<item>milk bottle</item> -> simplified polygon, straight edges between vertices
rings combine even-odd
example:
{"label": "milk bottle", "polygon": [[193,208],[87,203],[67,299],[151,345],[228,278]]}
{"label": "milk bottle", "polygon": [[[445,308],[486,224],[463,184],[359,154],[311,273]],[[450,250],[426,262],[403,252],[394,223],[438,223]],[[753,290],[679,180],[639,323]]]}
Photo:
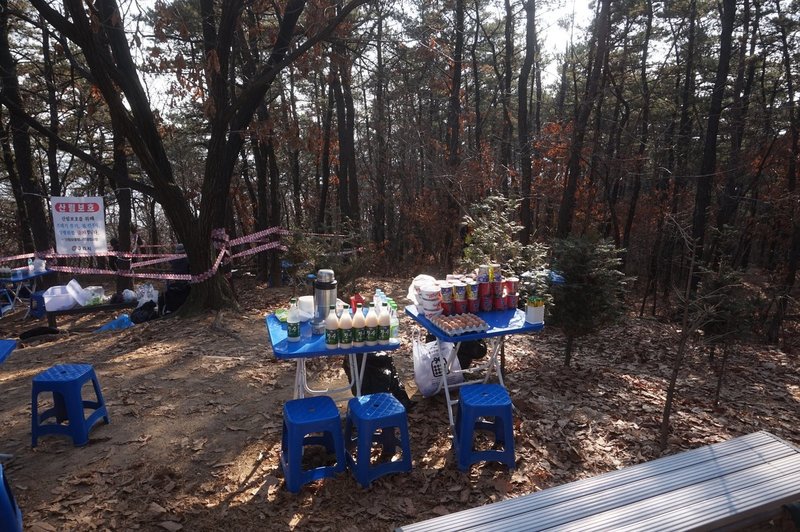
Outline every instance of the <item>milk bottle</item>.
{"label": "milk bottle", "polygon": [[287,340],[290,342],[298,342],[300,339],[300,321],[299,310],[296,298],[291,298],[287,319]]}
{"label": "milk bottle", "polygon": [[365,345],[366,335],[366,323],[362,304],[358,302],[355,314],[352,321],[353,331],[353,346],[359,347]]}
{"label": "milk bottle", "polygon": [[390,337],[390,332],[391,320],[389,308],[385,305],[382,305],[381,310],[378,316],[378,344],[385,345],[389,343]]}
{"label": "milk bottle", "polygon": [[352,347],[353,341],[353,322],[350,313],[349,308],[344,308],[338,323],[338,339],[340,348],[348,348]]}
{"label": "milk bottle", "polygon": [[366,337],[365,341],[366,345],[371,346],[378,344],[378,316],[375,307],[375,303],[373,300],[370,304],[369,311],[365,319]]}
{"label": "milk bottle", "polygon": [[331,349],[336,349],[338,346],[338,331],[339,321],[336,312],[336,305],[330,305],[328,315],[325,320],[325,340],[326,348]]}

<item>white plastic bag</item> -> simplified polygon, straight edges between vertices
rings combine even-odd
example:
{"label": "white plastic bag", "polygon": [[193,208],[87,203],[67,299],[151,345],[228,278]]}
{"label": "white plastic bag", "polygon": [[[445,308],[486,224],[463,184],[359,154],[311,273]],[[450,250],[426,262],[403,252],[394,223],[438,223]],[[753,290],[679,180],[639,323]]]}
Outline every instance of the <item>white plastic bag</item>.
{"label": "white plastic bag", "polygon": [[[412,334],[412,345],[415,383],[423,397],[429,397],[436,394],[440,390],[441,378],[441,365],[445,364],[447,359],[454,347],[453,343],[435,341],[425,342],[418,330]],[[452,386],[461,383],[464,379],[457,356],[448,370],[447,383]]]}
{"label": "white plastic bag", "polygon": [[153,301],[158,306],[158,299],[159,293],[150,283],[139,285],[136,289],[136,298],[138,301],[137,309],[149,301]]}

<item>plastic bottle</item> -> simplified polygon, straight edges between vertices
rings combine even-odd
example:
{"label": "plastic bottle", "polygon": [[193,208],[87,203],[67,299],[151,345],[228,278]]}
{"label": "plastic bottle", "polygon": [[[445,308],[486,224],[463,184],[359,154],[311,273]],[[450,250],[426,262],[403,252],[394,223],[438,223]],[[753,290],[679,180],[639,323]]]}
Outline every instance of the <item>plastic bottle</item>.
{"label": "plastic bottle", "polygon": [[336,305],[330,305],[328,315],[325,320],[325,340],[326,348],[330,349],[334,349],[338,348],[338,329],[339,321],[336,312]]}
{"label": "plastic bottle", "polygon": [[287,340],[290,342],[298,342],[300,339],[300,321],[299,310],[296,298],[291,298],[287,318]]}
{"label": "plastic bottle", "polygon": [[27,263],[28,268],[29,272],[32,271],[33,271],[33,260],[30,258],[28,258]]}
{"label": "plastic bottle", "polygon": [[365,343],[366,345],[371,346],[378,344],[378,315],[375,306],[374,300],[370,305],[369,311],[365,319],[366,336]]}
{"label": "plastic bottle", "polygon": [[385,345],[389,343],[390,337],[390,328],[391,322],[390,311],[387,306],[383,306],[378,316],[378,345]]}
{"label": "plastic bottle", "polygon": [[355,314],[352,321],[353,331],[353,346],[360,347],[365,344],[366,336],[366,323],[362,304],[358,302]]}
{"label": "plastic bottle", "polygon": [[390,306],[390,338],[394,340],[399,339],[399,324],[398,309],[396,303],[393,301],[391,301]]}
{"label": "plastic bottle", "polygon": [[347,306],[343,311],[338,323],[338,339],[340,348],[351,348],[353,344],[353,321],[350,314],[350,310]]}

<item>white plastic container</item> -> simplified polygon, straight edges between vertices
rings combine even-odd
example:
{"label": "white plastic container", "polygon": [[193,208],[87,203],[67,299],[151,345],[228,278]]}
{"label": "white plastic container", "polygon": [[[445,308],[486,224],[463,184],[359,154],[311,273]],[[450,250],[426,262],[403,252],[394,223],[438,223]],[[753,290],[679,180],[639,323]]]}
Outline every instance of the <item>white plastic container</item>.
{"label": "white plastic container", "polygon": [[76,305],[76,301],[71,294],[66,286],[54,286],[49,288],[44,292],[43,297],[46,311],[52,311],[67,310],[72,308]]}
{"label": "white plastic container", "polygon": [[91,286],[85,288],[85,291],[89,292],[90,296],[88,303],[90,305],[102,304],[104,299],[104,288],[101,286]]}
{"label": "white plastic container", "polygon": [[81,306],[86,306],[89,302],[92,296],[92,294],[81,287],[79,283],[73,278],[67,285],[66,287],[70,294],[77,303]]}

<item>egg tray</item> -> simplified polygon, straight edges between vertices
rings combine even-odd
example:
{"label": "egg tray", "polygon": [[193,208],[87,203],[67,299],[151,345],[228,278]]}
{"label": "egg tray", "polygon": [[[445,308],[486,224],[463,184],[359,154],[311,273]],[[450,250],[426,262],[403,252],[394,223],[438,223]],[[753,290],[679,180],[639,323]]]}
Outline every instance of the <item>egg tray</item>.
{"label": "egg tray", "polygon": [[456,336],[470,333],[483,332],[489,330],[489,325],[481,318],[473,314],[460,314],[462,315],[442,316],[435,316],[429,319],[435,326],[445,334],[449,336]]}

